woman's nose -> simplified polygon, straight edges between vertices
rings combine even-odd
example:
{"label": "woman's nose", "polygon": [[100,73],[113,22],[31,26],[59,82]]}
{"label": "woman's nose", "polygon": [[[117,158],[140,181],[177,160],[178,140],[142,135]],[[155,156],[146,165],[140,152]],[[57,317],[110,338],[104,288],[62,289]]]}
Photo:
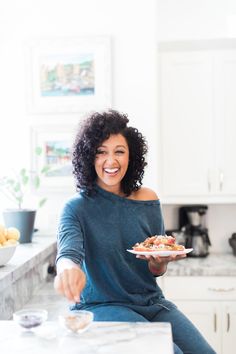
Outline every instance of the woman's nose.
{"label": "woman's nose", "polygon": [[115,155],[113,154],[109,154],[107,157],[107,161],[111,163],[112,162],[115,160]]}

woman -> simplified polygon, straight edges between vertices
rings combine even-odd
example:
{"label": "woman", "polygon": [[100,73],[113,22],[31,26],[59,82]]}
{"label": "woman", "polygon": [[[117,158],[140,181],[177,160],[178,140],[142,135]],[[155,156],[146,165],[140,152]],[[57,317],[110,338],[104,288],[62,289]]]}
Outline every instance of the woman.
{"label": "woman", "polygon": [[71,309],[84,309],[92,311],[96,321],[133,321],[170,322],[172,325],[175,353],[209,354],[214,352],[190,321],[179,311],[175,305],[165,299],[156,282],[156,277],[165,273],[168,262],[178,260],[185,257],[185,255],[166,257],[137,257],[127,252],[135,243],[140,242],[152,235],[164,235],[164,225],[161,212],[160,202],[156,194],[150,189],[142,187],[142,180],[146,164],[145,159],[147,147],[144,137],[137,129],[127,126],[128,120],[127,116],[111,110],[103,113],[94,113],[84,122],[75,139],[72,162],[78,193],[65,204],[59,224],[58,235],[57,275],[55,279],[55,289],[69,300],[75,302]]}

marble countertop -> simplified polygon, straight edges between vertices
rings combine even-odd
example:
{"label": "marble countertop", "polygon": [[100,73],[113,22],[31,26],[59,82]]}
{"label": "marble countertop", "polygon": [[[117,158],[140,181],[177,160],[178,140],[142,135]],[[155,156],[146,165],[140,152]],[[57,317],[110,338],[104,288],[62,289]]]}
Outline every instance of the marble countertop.
{"label": "marble countertop", "polygon": [[14,321],[0,321],[0,330],[1,336],[0,341],[1,353],[14,354],[18,353],[31,354],[50,354],[54,353],[63,354],[122,354],[133,353],[138,354],[142,354],[148,351],[149,354],[160,353],[173,354],[171,327],[169,323],[145,323],[141,322],[137,323],[123,322],[94,322],[88,330],[80,335],[68,332],[68,331],[59,327],[58,322],[54,321],[48,321],[43,325],[32,332],[22,330]]}
{"label": "marble countertop", "polygon": [[34,265],[40,264],[42,260],[56,252],[56,236],[45,233],[41,233],[34,235],[32,243],[20,244],[17,246],[14,255],[6,265],[0,267],[0,291],[11,285],[13,282],[24,276],[24,274],[30,270]]}
{"label": "marble countertop", "polygon": [[184,259],[174,262],[169,263],[166,275],[171,276],[236,276],[236,257],[232,254],[212,254],[214,253],[208,255],[208,256],[204,258],[200,258],[188,257]]}

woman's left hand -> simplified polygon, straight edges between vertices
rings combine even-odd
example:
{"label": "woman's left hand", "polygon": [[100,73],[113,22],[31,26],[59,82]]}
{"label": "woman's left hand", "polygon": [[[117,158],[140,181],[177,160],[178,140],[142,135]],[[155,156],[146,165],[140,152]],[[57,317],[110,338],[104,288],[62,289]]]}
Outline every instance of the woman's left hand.
{"label": "woman's left hand", "polygon": [[180,255],[173,255],[165,257],[155,256],[151,256],[136,255],[136,258],[142,259],[148,261],[149,270],[155,275],[161,275],[165,273],[169,262],[175,261],[186,258],[186,254],[182,254]]}

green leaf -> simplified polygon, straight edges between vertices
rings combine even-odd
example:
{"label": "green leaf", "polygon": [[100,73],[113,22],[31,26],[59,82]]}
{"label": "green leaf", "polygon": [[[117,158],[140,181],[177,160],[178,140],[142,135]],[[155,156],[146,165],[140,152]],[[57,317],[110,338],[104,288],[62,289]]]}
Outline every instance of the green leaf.
{"label": "green leaf", "polygon": [[14,188],[15,193],[16,192],[20,191],[20,183],[16,183],[16,184]]}
{"label": "green leaf", "polygon": [[20,175],[23,177],[26,173],[26,169],[24,168],[23,167],[20,171]]}
{"label": "green leaf", "polygon": [[50,167],[51,166],[47,165],[43,167],[40,172],[42,173],[40,174],[46,174],[50,171]]}
{"label": "green leaf", "polygon": [[43,150],[42,149],[41,147],[36,147],[35,150],[36,155],[39,156],[41,155]]}
{"label": "green leaf", "polygon": [[46,203],[47,199],[48,198],[44,198],[40,200],[39,203],[39,207],[41,207]]}
{"label": "green leaf", "polygon": [[27,185],[29,181],[29,177],[25,175],[23,176],[22,177],[22,183],[23,185]]}
{"label": "green leaf", "polygon": [[36,175],[33,180],[33,184],[36,189],[38,189],[40,185],[40,179],[38,175]]}

